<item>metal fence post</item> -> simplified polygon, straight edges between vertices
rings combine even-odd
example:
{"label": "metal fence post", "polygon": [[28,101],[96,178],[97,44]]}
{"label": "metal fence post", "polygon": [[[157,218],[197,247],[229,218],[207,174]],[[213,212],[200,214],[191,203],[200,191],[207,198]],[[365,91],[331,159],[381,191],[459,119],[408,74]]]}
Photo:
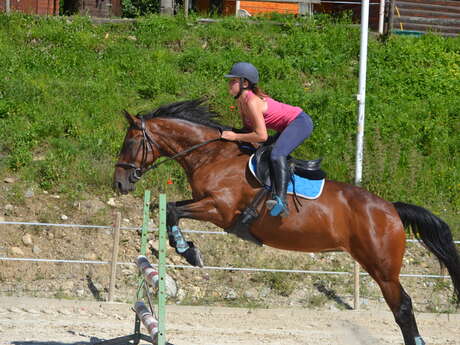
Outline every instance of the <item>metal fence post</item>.
{"label": "metal fence post", "polygon": [[110,281],[108,301],[111,302],[113,301],[114,292],[115,288],[116,274],[116,269],[118,256],[119,246],[120,229],[121,223],[121,212],[116,212],[114,225],[113,230],[113,248],[112,253],[111,270]]}

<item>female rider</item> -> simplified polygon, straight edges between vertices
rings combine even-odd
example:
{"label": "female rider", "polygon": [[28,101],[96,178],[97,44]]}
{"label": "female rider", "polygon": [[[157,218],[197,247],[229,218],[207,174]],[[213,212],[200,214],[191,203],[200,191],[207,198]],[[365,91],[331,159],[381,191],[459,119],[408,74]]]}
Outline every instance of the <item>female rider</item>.
{"label": "female rider", "polygon": [[266,206],[270,211],[270,215],[286,217],[289,213],[286,200],[287,186],[289,182],[289,173],[287,167],[287,156],[307,138],[311,135],[313,128],[313,123],[310,117],[301,108],[278,102],[262,92],[257,85],[259,81],[259,73],[253,65],[247,62],[239,62],[234,64],[226,78],[230,78],[228,86],[229,92],[236,100],[243,123],[244,128],[250,131],[246,133],[236,133],[232,131],[223,131],[221,137],[227,140],[257,143],[266,141],[268,137],[267,128],[272,129],[279,133],[270,155],[271,165],[275,180],[272,184],[272,200],[266,201]]}

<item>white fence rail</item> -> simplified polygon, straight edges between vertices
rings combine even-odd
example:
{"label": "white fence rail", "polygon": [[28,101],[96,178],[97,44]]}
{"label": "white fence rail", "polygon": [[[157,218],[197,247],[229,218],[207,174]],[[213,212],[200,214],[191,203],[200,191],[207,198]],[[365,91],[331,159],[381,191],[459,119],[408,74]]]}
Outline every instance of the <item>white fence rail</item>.
{"label": "white fence rail", "polygon": [[[257,268],[247,267],[233,267],[205,266],[200,268],[184,265],[166,265],[170,268],[193,269],[221,270],[226,271],[266,272],[295,273],[303,274],[344,275],[352,275],[354,272],[338,271],[303,270],[281,269]],[[11,257],[5,256],[0,258],[0,261],[19,261],[43,263],[59,263],[82,264],[90,264],[99,265],[103,264],[112,265],[135,265],[135,263],[129,262],[96,261],[94,260],[71,260],[57,259],[31,258]],[[61,224],[49,223],[27,222],[0,221],[0,225],[14,225],[48,227],[91,229],[101,230],[114,229],[114,226],[73,224]],[[449,278],[449,276],[443,275],[411,274],[400,274],[401,277],[422,278],[433,278],[440,279]],[[227,235],[227,233],[220,231],[181,230],[184,233],[218,235]],[[131,231],[140,231],[142,227],[120,227],[120,230]],[[157,232],[158,228],[149,228],[149,232]],[[408,239],[407,242],[417,243],[417,240]],[[359,275],[364,276],[369,275],[363,272]],[[458,245],[460,241],[453,241]]]}

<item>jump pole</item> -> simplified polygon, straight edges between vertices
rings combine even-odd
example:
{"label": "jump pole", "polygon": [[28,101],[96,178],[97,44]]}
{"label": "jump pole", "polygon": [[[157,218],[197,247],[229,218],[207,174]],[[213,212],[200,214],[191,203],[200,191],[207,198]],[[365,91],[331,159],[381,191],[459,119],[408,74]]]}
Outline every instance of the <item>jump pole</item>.
{"label": "jump pole", "polygon": [[158,345],[166,345],[165,327],[166,315],[165,311],[166,289],[165,283],[166,271],[166,195],[162,193],[159,196],[159,216],[160,220],[159,233],[159,262],[158,269],[159,277],[158,300]]}
{"label": "jump pole", "polygon": [[[134,332],[133,334],[95,343],[95,345],[138,345],[141,339],[157,345],[173,345],[166,342],[165,327],[166,315],[165,311],[166,291],[166,219],[166,194],[159,194],[159,248],[158,279],[158,302],[157,306],[158,312],[158,323],[143,302],[136,302],[134,309],[136,313]],[[140,254],[145,258],[147,250],[147,242],[149,229],[150,197],[150,191],[146,190],[144,194],[143,213],[143,222],[141,236]],[[137,301],[144,297],[145,290],[150,303],[150,294],[145,284],[151,283],[151,277],[139,278],[139,287],[136,297]],[[149,332],[150,336],[145,335],[141,333],[140,329],[141,321]],[[140,262],[138,258],[138,267],[141,268]],[[152,267],[147,261],[148,267]],[[142,270],[145,276],[146,272]],[[155,284],[150,284],[154,287]]]}

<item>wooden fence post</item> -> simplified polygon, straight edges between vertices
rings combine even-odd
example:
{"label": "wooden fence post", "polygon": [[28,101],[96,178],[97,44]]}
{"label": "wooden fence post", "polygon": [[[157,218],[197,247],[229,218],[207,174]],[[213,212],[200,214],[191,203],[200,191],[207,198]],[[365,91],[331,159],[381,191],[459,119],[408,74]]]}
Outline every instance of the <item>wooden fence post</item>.
{"label": "wooden fence post", "polygon": [[111,302],[113,301],[115,287],[116,275],[116,269],[118,256],[119,244],[120,231],[121,219],[121,212],[116,212],[114,225],[113,230],[113,248],[112,253],[111,270],[110,281],[108,301]]}
{"label": "wooden fence post", "polygon": [[358,262],[356,261],[354,261],[354,310],[358,310],[360,307],[360,302],[359,304],[360,296],[360,267]]}
{"label": "wooden fence post", "polygon": [[391,34],[391,31],[393,27],[394,19],[395,4],[395,0],[390,0],[390,4],[389,9],[388,18],[387,34]]}

